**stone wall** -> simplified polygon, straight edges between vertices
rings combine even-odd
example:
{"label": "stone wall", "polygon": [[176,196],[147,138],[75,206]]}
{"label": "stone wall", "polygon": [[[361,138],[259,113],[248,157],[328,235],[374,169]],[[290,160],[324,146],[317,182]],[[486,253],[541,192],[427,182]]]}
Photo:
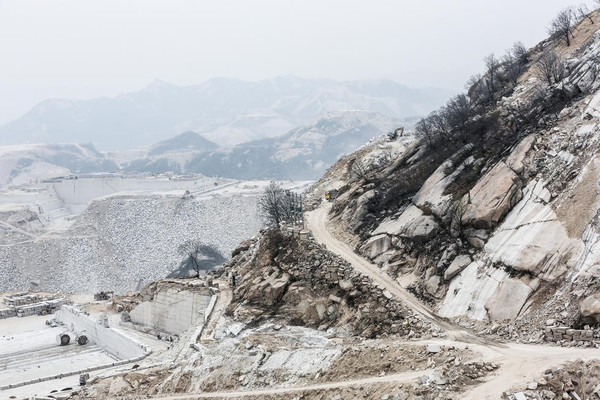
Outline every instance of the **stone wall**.
{"label": "stone wall", "polygon": [[574,329],[567,327],[547,327],[545,330],[545,337],[547,341],[553,341],[557,342],[562,340],[569,341],[581,341],[592,342],[594,339],[594,331],[590,329],[586,329],[580,330]]}
{"label": "stone wall", "polygon": [[[32,295],[27,297],[27,301],[11,301],[7,302],[5,297],[5,303],[10,304],[8,308],[0,309],[0,319],[15,317],[23,317],[40,314],[42,310],[48,307],[55,311],[59,310],[64,305],[69,305],[74,302],[64,298],[54,298],[51,300],[39,301],[45,298],[37,295]],[[38,301],[36,302],[30,302],[32,301]]]}

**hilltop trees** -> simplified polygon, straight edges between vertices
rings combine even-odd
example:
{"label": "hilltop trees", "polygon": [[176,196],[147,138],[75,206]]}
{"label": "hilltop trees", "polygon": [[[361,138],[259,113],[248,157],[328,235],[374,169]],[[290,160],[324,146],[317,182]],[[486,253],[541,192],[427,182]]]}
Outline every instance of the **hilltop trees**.
{"label": "hilltop trees", "polygon": [[539,58],[535,66],[535,72],[538,78],[545,81],[550,85],[554,82],[558,82],[563,79],[565,71],[565,66],[563,61],[560,56],[556,54],[553,50],[547,49],[546,48]]}
{"label": "hilltop trees", "polygon": [[293,222],[299,219],[301,204],[301,199],[300,195],[294,193],[284,189],[275,182],[271,182],[267,187],[263,193],[258,199],[258,210],[261,217],[267,225],[277,226],[283,221]]}
{"label": "hilltop trees", "polygon": [[572,35],[572,29],[576,21],[575,14],[571,8],[567,8],[559,12],[557,16],[553,19],[548,29],[548,33],[552,36],[562,37],[564,39],[567,46],[570,46],[570,38]]}

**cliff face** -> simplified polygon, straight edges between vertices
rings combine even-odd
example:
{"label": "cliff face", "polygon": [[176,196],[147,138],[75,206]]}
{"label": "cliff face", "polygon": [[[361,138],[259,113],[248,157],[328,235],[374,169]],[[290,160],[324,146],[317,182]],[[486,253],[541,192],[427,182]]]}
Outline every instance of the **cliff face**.
{"label": "cliff face", "polygon": [[[474,111],[460,128],[436,141],[422,135],[407,143],[401,154],[374,165],[362,176],[356,175],[354,165],[376,158],[390,142],[382,139],[339,161],[311,191],[315,199],[326,189],[335,187],[341,190],[331,210],[331,217],[356,246],[357,250],[403,282],[412,281],[414,290],[423,298],[435,304],[440,315],[451,318],[466,317],[473,321],[519,320],[540,323],[551,317],[575,325],[599,322],[600,276],[600,238],[598,234],[600,162],[600,64],[600,36],[597,25],[585,19],[575,29],[576,40],[568,47],[554,39],[542,43],[528,53],[517,82],[485,104],[477,99],[476,86],[489,83],[489,71],[469,92],[470,109]],[[552,50],[564,63],[563,76],[547,84],[538,73],[541,58]]]}

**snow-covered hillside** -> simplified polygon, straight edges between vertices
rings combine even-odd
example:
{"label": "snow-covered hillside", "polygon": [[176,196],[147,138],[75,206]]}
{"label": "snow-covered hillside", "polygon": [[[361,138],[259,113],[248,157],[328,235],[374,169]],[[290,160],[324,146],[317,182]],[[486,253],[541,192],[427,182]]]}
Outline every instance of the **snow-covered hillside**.
{"label": "snow-covered hillside", "polygon": [[100,171],[113,171],[118,169],[117,165],[100,153],[90,144],[32,144],[28,145],[8,146],[0,147],[0,188],[11,185],[17,185],[38,180],[68,175],[74,173],[84,173]]}

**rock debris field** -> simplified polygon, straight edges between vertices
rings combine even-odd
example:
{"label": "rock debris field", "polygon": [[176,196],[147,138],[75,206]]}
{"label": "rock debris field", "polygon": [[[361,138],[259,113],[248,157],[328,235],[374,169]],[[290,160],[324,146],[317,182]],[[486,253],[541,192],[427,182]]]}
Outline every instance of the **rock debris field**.
{"label": "rock debris field", "polygon": [[[227,257],[239,242],[256,233],[261,225],[256,208],[257,197],[268,182],[245,182],[227,181],[218,188],[212,184],[186,194],[185,186],[178,182],[162,185],[159,191],[149,177],[149,191],[140,191],[140,180],[136,179],[136,192],[120,191],[90,200],[79,216],[69,212],[69,204],[59,204],[50,212],[38,212],[45,206],[38,203],[40,197],[47,201],[46,196],[55,188],[36,185],[37,196],[27,196],[33,189],[27,187],[0,193],[3,208],[0,213],[0,263],[3,267],[0,276],[0,292],[27,289],[33,286],[38,290],[77,293],[89,293],[112,289],[117,293],[135,289],[141,285],[164,277],[176,268],[183,257],[177,248],[186,241],[192,240],[212,247]],[[294,184],[287,183],[287,187],[294,188]]]}

